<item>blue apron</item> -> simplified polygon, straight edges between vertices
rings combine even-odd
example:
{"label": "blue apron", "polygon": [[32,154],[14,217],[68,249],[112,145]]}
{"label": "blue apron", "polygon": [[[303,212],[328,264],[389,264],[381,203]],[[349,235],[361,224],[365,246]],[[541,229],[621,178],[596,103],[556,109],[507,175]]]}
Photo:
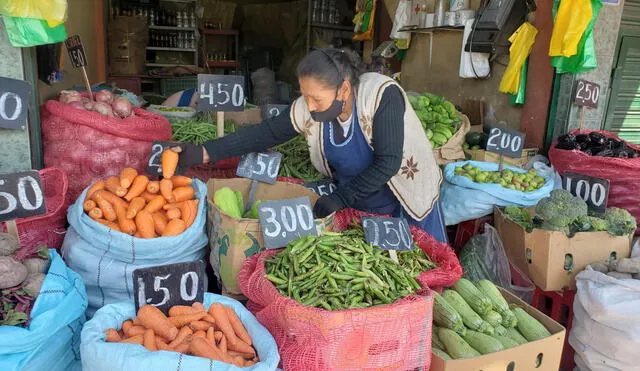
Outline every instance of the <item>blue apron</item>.
{"label": "blue apron", "polygon": [[189,107],[192,99],[195,93],[196,93],[196,89],[187,89],[182,92],[180,99],[178,103],[177,107]]}
{"label": "blue apron", "polygon": [[[323,123],[323,139],[326,159],[333,170],[333,175],[339,186],[347,183],[367,168],[373,161],[373,151],[368,144],[359,124],[357,115],[354,107],[353,120],[348,136],[344,142],[337,144],[334,134],[334,125],[330,123]],[[359,210],[375,214],[390,214],[396,217],[401,217],[406,219],[410,225],[417,226],[432,235],[438,241],[447,243],[446,231],[439,203],[438,201],[429,215],[422,221],[415,220],[406,214],[401,204],[386,184],[383,188],[365,199],[358,200],[352,207]],[[337,124],[337,130],[344,130]]]}

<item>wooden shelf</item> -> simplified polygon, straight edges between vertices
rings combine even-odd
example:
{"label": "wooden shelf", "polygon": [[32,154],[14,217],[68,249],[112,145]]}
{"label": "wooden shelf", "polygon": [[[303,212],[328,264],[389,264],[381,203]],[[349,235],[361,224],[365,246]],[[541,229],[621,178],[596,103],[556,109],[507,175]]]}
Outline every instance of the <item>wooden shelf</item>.
{"label": "wooden shelf", "polygon": [[241,64],[237,61],[207,61],[207,66],[209,67],[216,68],[239,68]]}
{"label": "wooden shelf", "polygon": [[148,67],[176,67],[181,66],[196,67],[195,65],[189,64],[171,64],[153,63],[146,63],[145,65]]}
{"label": "wooden shelf", "polygon": [[153,47],[151,46],[146,48],[147,50],[160,51],[167,51],[186,52],[197,52],[197,49],[188,49],[180,48],[160,47]]}
{"label": "wooden shelf", "polygon": [[153,30],[157,30],[176,31],[184,31],[193,32],[197,30],[196,28],[186,27],[163,26],[162,26],[148,26],[148,29]]}
{"label": "wooden shelf", "polygon": [[443,31],[446,32],[464,32],[464,26],[442,26],[426,28],[420,28],[416,26],[407,26],[398,30],[398,32],[424,33],[431,33]]}
{"label": "wooden shelf", "polygon": [[238,30],[228,29],[202,29],[201,28],[200,33],[204,35],[211,35],[230,36],[234,36],[239,35],[239,31]]}
{"label": "wooden shelf", "polygon": [[356,26],[350,26],[338,25],[330,24],[316,23],[312,23],[311,26],[313,28],[329,29],[334,30],[349,32],[353,33],[354,31],[354,27]]}

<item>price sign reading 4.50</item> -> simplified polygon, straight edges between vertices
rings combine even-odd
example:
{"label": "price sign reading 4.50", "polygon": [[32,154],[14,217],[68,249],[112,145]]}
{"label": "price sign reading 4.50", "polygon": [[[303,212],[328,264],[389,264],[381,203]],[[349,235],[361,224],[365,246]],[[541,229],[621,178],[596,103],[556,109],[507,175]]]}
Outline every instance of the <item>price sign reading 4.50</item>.
{"label": "price sign reading 4.50", "polygon": [[46,210],[44,193],[39,173],[35,171],[20,172],[7,174],[0,174],[0,221],[4,221],[45,214]]}
{"label": "price sign reading 4.50", "polygon": [[244,76],[232,75],[216,75],[200,74],[198,77],[198,87],[199,99],[197,105],[197,110],[201,112],[206,112],[213,111],[218,112],[227,111],[243,111],[245,98],[244,87]]}
{"label": "price sign reading 4.50", "polygon": [[25,124],[27,116],[31,93],[31,85],[26,82],[8,78],[0,77],[0,128],[11,129],[16,129]]}
{"label": "price sign reading 4.50", "polygon": [[317,230],[314,222],[313,213],[310,202],[309,197],[301,197],[297,198],[274,201],[269,201],[261,203],[258,210],[260,218],[261,229],[263,234],[266,249],[277,249],[285,246],[290,242],[298,238],[308,235],[317,235]]}
{"label": "price sign reading 4.50", "polygon": [[362,217],[362,223],[365,233],[365,240],[370,244],[378,247],[384,250],[412,250],[414,246],[413,240],[408,223],[405,219],[401,218],[375,217]]}
{"label": "price sign reading 4.50", "polygon": [[571,193],[571,194],[584,200],[592,211],[599,213],[603,213],[607,208],[609,188],[610,185],[609,180],[572,172],[565,172],[562,178],[562,184],[563,188]]}
{"label": "price sign reading 4.50", "polygon": [[520,158],[524,145],[525,133],[520,132],[502,127],[494,126],[487,126],[488,132],[488,138],[485,150],[514,158]]}
{"label": "price sign reading 4.50", "polygon": [[242,156],[238,165],[236,175],[242,177],[265,183],[275,184],[276,182],[282,158],[282,154],[274,151],[273,152],[253,153],[249,153]]}
{"label": "price sign reading 4.50", "polygon": [[316,181],[304,184],[306,185],[304,186],[311,190],[319,196],[323,196],[332,194],[338,188],[333,181],[329,179],[324,179],[322,180]]}
{"label": "price sign reading 4.50", "polygon": [[83,45],[78,35],[74,35],[65,40],[65,44],[73,66],[74,68],[87,67],[87,60]]}
{"label": "price sign reading 4.50", "polygon": [[[147,167],[147,173],[151,175],[160,175],[162,172],[161,163],[162,153],[176,143],[161,141],[154,141],[152,145]],[[184,171],[181,169],[176,169],[176,175],[182,175]]]}
{"label": "price sign reading 4.50", "polygon": [[196,302],[202,302],[204,294],[205,267],[202,261],[182,263],[136,269],[133,272],[133,283],[135,295],[135,304],[137,309],[147,304],[156,306],[166,314],[171,307],[175,305],[190,305]]}

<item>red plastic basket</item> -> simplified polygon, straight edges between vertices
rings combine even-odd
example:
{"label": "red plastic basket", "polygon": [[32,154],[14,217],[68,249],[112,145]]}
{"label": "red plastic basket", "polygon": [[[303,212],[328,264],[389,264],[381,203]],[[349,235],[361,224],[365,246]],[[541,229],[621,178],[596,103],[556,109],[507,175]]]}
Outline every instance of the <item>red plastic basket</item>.
{"label": "red plastic basket", "polygon": [[540,288],[536,287],[533,297],[532,306],[549,316],[554,320],[562,325],[566,328],[566,332],[560,367],[564,370],[573,370],[575,366],[574,355],[574,350],[568,341],[573,322],[573,304],[577,290],[549,291],[542,291]]}
{"label": "red plastic basket", "polygon": [[[68,188],[68,179],[67,175],[61,168],[55,167],[50,167],[39,171],[41,178],[45,196],[45,202],[47,210],[47,214],[16,220],[21,248],[14,256],[18,259],[23,259],[35,253],[43,244],[50,248],[60,249],[66,232],[66,212],[68,205],[66,196]],[[0,230],[6,233],[6,223],[0,223]]]}

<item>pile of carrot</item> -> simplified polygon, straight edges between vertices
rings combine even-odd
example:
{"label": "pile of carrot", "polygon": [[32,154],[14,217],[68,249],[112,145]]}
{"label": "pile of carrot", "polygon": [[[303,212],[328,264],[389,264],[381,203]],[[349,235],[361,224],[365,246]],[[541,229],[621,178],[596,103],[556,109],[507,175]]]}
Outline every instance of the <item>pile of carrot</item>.
{"label": "pile of carrot", "polygon": [[180,234],[193,224],[196,218],[199,200],[195,198],[195,190],[191,185],[193,180],[187,177],[174,175],[177,164],[177,158],[178,154],[171,150],[166,150],[162,157],[163,179],[159,181],[151,181],[147,176],[140,174],[133,168],[126,168],[117,176],[112,176],[93,184],[87,191],[83,206],[86,213],[94,220],[112,229],[140,238],[150,238],[172,236]]}
{"label": "pile of carrot", "polygon": [[123,322],[120,330],[110,328],[105,331],[107,342],[129,343],[142,345],[150,351],[171,351],[220,361],[242,367],[252,366],[259,361],[250,336],[233,309],[218,303],[211,304],[208,312],[201,303],[195,302],[192,306],[175,306],[170,308],[168,317],[156,307],[149,305],[142,306],[134,319]]}

